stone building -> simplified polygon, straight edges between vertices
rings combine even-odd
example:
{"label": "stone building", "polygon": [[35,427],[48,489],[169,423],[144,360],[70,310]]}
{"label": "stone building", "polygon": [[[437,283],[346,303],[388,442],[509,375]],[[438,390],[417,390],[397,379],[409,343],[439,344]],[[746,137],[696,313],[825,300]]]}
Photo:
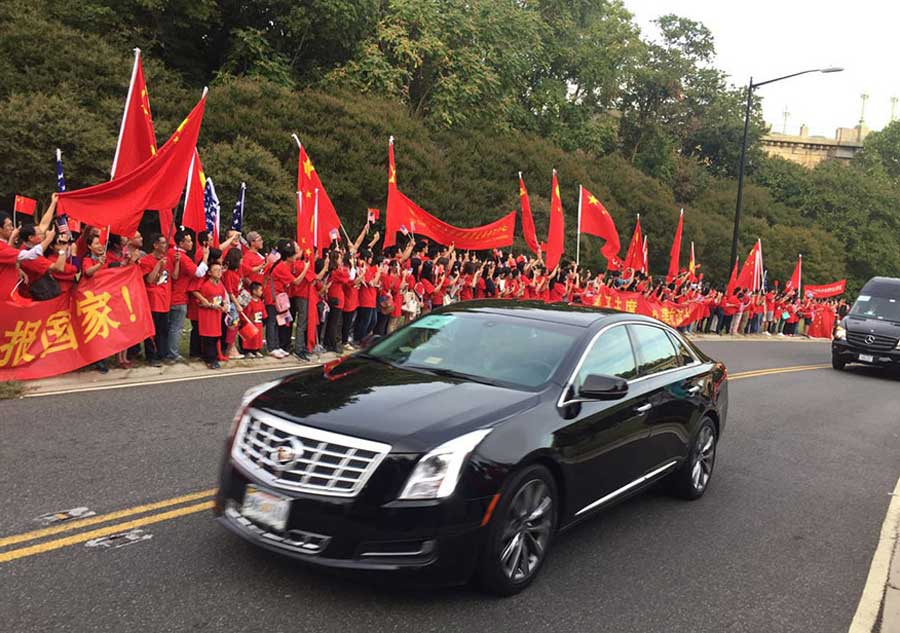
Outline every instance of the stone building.
{"label": "stone building", "polygon": [[824,160],[836,160],[849,161],[862,149],[864,140],[869,132],[868,126],[861,124],[853,128],[838,128],[833,139],[822,136],[809,136],[807,125],[802,125],[798,135],[770,133],[762,137],[760,142],[763,149],[769,156],[777,156],[811,169]]}

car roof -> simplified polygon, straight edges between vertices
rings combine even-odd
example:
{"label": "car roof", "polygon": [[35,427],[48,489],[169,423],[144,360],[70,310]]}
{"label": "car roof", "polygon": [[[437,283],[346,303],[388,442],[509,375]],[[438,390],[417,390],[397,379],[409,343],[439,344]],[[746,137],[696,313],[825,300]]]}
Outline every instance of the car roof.
{"label": "car roof", "polygon": [[604,308],[599,308],[561,303],[546,303],[534,300],[518,301],[489,299],[455,303],[437,310],[442,312],[459,311],[504,315],[587,328],[600,322],[609,323],[625,319],[646,321],[650,323],[658,322],[650,317]]}

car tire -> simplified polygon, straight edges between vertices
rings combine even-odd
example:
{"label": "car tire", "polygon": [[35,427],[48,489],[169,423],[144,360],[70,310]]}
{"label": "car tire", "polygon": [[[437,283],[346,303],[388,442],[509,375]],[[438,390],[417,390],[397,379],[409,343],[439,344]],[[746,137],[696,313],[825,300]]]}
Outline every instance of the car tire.
{"label": "car tire", "polygon": [[692,500],[699,499],[707,491],[714,469],[718,437],[717,428],[711,419],[707,417],[701,421],[698,430],[693,439],[687,460],[671,475],[670,488],[673,494],[681,499]]}
{"label": "car tire", "polygon": [[833,369],[838,370],[844,370],[846,363],[837,356],[833,354],[832,359],[832,365]]}
{"label": "car tire", "polygon": [[554,478],[546,467],[535,464],[527,467],[513,474],[506,484],[488,526],[488,532],[477,573],[477,582],[484,591],[500,596],[509,596],[517,594],[529,586],[539,572],[548,554],[556,530],[559,506],[557,486]]}

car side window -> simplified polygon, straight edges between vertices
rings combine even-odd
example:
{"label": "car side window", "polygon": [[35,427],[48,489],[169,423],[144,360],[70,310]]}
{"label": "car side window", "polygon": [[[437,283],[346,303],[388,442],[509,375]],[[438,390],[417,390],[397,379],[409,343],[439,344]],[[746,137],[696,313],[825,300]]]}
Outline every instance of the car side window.
{"label": "car side window", "polygon": [[640,359],[639,374],[643,376],[672,369],[679,367],[678,355],[668,335],[663,329],[651,326],[635,325],[630,327],[635,340],[636,350]]}
{"label": "car side window", "polygon": [[631,342],[625,326],[617,326],[608,330],[598,337],[587,354],[576,377],[575,384],[576,388],[580,387],[587,375],[598,374],[616,376],[627,380],[637,377],[637,367]]}
{"label": "car side window", "polygon": [[679,365],[684,366],[692,364],[696,360],[684,344],[673,334],[670,331],[668,334],[672,342],[676,349],[679,360]]}

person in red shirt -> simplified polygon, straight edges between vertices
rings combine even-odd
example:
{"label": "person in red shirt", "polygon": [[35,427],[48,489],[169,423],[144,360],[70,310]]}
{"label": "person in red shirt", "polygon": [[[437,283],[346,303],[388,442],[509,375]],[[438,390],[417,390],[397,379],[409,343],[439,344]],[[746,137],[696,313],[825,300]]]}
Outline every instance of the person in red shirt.
{"label": "person in red shirt", "polygon": [[283,358],[289,355],[291,346],[292,317],[291,310],[290,291],[304,280],[311,264],[306,260],[300,271],[295,275],[292,270],[293,263],[297,256],[297,247],[293,241],[283,240],[278,243],[276,250],[280,257],[269,270],[277,309],[276,318],[276,349],[270,349],[270,354],[278,358]]}
{"label": "person in red shirt", "polygon": [[[55,292],[57,284],[53,284],[54,288],[48,288],[45,283],[39,281],[48,273],[61,272],[65,265],[68,252],[67,243],[67,237],[58,237],[66,241],[61,248],[46,254],[50,257],[39,257],[32,259],[25,259],[19,262],[19,266],[26,277],[24,294],[36,300],[50,299],[59,295]],[[20,239],[23,243],[22,249],[26,251],[35,247],[42,243],[43,233],[39,227],[30,224],[24,226],[20,232]],[[41,288],[35,287],[35,293],[30,292],[32,284],[41,284]],[[54,241],[58,238],[54,235]]]}
{"label": "person in red shirt", "polygon": [[158,233],[154,233],[150,240],[152,247],[152,252],[138,261],[144,275],[145,286],[155,330],[154,336],[145,340],[145,355],[151,366],[159,367],[168,347],[168,319],[171,302],[171,271],[169,267],[167,254],[168,244],[166,237]]}
{"label": "person in red shirt", "polygon": [[344,287],[344,304],[342,310],[341,342],[346,350],[350,345],[351,334],[357,314],[359,303],[359,287],[362,282],[362,278],[359,267],[359,261],[357,257],[354,253],[349,253],[344,255],[344,264],[348,268],[349,278]]}
{"label": "person in red shirt", "polygon": [[229,298],[224,285],[221,280],[223,272],[222,265],[217,263],[210,267],[208,279],[201,284],[198,290],[193,291],[199,303],[199,331],[203,358],[210,369],[218,369],[220,366],[218,358],[218,346],[219,340],[222,335],[222,317],[228,310]]}
{"label": "person in red shirt", "polygon": [[343,350],[340,341],[340,336],[342,329],[342,319],[345,300],[345,290],[350,281],[349,268],[343,260],[343,253],[338,249],[328,252],[327,266],[328,270],[327,295],[329,310],[326,325],[323,344],[327,350],[340,354]]}
{"label": "person in red shirt", "polygon": [[246,338],[242,337],[242,347],[244,352],[248,357],[257,358],[263,358],[262,350],[265,312],[265,306],[262,298],[263,292],[262,285],[257,282],[251,282],[249,286],[249,291],[251,300],[243,310],[245,324],[249,321],[256,326],[256,332],[254,336]]}
{"label": "person in red shirt", "polygon": [[187,314],[189,293],[202,283],[208,269],[207,262],[210,250],[204,249],[199,265],[187,254],[193,247],[193,239],[190,232],[184,229],[180,229],[174,234],[175,246],[167,252],[168,266],[172,273],[171,292],[171,301],[168,315],[167,348],[163,356],[164,360],[173,362],[184,361],[179,349],[184,324]]}
{"label": "person in red shirt", "polygon": [[237,337],[239,329],[244,323],[242,297],[245,302],[249,293],[244,293],[240,271],[242,255],[239,249],[231,248],[223,257],[223,271],[222,281],[228,294],[230,306],[228,315],[230,323],[226,323],[222,343],[225,350],[225,356],[230,359],[238,360],[245,357],[237,350]]}

